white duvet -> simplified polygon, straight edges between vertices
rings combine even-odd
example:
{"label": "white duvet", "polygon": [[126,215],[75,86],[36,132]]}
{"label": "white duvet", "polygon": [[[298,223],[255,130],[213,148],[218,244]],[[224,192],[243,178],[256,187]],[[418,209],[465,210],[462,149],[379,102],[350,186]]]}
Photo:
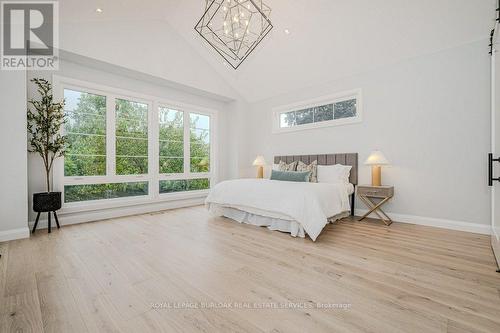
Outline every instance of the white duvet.
{"label": "white duvet", "polygon": [[330,183],[290,182],[264,179],[238,179],[221,182],[212,188],[205,202],[210,210],[211,205],[235,208],[255,214],[288,220],[297,221],[314,242],[324,227],[328,222],[328,218],[350,210],[349,195],[352,190],[352,184]]}

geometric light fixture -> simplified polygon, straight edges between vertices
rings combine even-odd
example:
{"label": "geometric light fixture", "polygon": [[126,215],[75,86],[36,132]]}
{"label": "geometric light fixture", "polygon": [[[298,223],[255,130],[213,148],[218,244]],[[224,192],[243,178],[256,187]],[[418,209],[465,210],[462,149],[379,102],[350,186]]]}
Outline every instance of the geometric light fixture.
{"label": "geometric light fixture", "polygon": [[236,70],[269,32],[273,27],[269,18],[272,10],[260,0],[205,0],[206,2],[204,14],[196,25],[195,30]]}

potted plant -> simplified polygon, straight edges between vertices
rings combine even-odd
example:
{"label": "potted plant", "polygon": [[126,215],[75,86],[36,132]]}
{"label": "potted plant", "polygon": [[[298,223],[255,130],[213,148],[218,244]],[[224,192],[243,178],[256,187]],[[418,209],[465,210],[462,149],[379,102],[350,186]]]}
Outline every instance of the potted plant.
{"label": "potted plant", "polygon": [[64,110],[64,101],[55,102],[53,97],[51,84],[45,79],[35,78],[31,80],[37,87],[40,99],[36,100],[32,99],[28,102],[30,106],[27,112],[29,143],[28,152],[39,154],[43,161],[45,169],[46,185],[46,192],[38,193],[33,193],[33,210],[38,213],[33,230],[35,232],[41,212],[48,212],[48,232],[51,233],[51,213],[52,211],[59,229],[59,223],[55,212],[60,209],[62,205],[61,198],[61,192],[52,192],[50,175],[55,159],[64,155],[67,148],[67,141],[66,137],[60,134],[61,127],[66,121]]}

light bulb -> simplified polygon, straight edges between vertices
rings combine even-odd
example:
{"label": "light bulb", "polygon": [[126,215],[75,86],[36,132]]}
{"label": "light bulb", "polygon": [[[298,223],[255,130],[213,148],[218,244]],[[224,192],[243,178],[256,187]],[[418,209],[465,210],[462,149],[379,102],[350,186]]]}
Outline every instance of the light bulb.
{"label": "light bulb", "polygon": [[247,19],[245,22],[246,27],[247,26],[249,25],[249,21]]}
{"label": "light bulb", "polygon": [[225,34],[227,35],[228,34],[228,30],[225,30]]}
{"label": "light bulb", "polygon": [[225,20],[223,23],[224,26],[227,26],[227,22]]}
{"label": "light bulb", "polygon": [[239,37],[238,33],[235,33],[235,37],[238,38]]}
{"label": "light bulb", "polygon": [[227,11],[227,7],[225,6],[223,6],[223,10],[226,11]]}

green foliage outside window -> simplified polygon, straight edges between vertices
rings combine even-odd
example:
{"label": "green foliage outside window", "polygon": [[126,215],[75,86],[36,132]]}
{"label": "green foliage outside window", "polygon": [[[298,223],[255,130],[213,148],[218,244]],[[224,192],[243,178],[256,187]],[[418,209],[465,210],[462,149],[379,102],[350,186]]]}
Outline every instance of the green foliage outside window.
{"label": "green foliage outside window", "polygon": [[203,115],[191,113],[190,116],[190,155],[191,159],[190,164],[190,172],[210,172],[210,117]]}
{"label": "green foliage outside window", "polygon": [[[64,94],[67,101],[65,110],[68,120],[64,127],[70,146],[65,157],[64,176],[106,176],[106,156],[107,152],[106,141],[106,96],[65,89]],[[116,175],[127,175],[148,174],[148,104],[122,99],[115,99],[115,120]],[[184,112],[160,106],[159,111],[159,174],[184,173]],[[65,202],[71,202],[143,195],[148,195],[148,182],[137,182],[133,183],[72,185],[65,186]],[[210,117],[203,115],[191,113],[189,119],[190,157],[190,172],[210,172]],[[209,189],[210,183],[208,178],[166,181],[160,181],[160,193]]]}
{"label": "green foliage outside window", "polygon": [[326,121],[337,119],[354,117],[357,115],[356,106],[356,98],[343,101],[300,110],[282,113],[280,116],[280,125],[282,128]]}
{"label": "green foliage outside window", "polygon": [[81,185],[68,185],[64,187],[65,193],[65,203],[82,201],[108,199],[148,195],[148,182],[134,182],[132,183],[97,184]]}
{"label": "green foliage outside window", "polygon": [[116,174],[121,175],[135,175],[148,173],[148,106],[147,104],[130,101],[122,99],[116,99]]}
{"label": "green foliage outside window", "polygon": [[106,97],[104,96],[69,90],[65,90],[64,93],[66,102],[65,111],[67,117],[67,121],[65,125],[65,131],[69,145],[68,149],[65,156],[64,170],[65,176],[100,176],[106,174]]}
{"label": "green foliage outside window", "polygon": [[170,109],[164,107],[160,107],[159,112],[159,164],[160,174],[183,173],[184,171],[184,112]]}
{"label": "green foliage outside window", "polygon": [[200,179],[176,180],[168,180],[160,181],[160,193],[168,193],[188,191],[201,190],[210,188],[210,180],[207,178],[202,178]]}

